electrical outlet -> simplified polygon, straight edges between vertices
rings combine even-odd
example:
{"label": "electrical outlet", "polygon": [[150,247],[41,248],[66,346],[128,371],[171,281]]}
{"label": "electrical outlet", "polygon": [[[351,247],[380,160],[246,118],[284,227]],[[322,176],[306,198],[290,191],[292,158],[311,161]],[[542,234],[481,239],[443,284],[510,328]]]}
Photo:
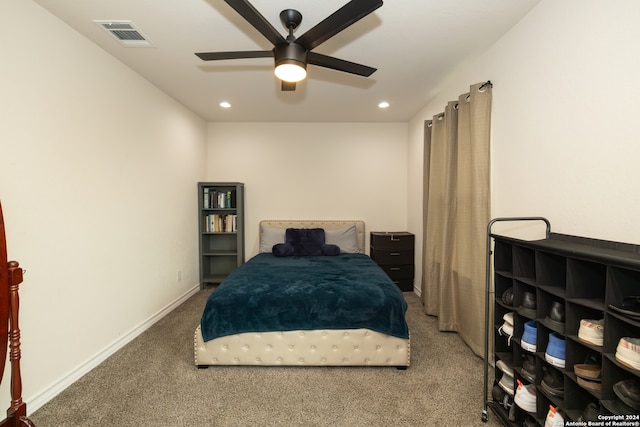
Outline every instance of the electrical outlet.
{"label": "electrical outlet", "polygon": [[181,282],[182,278],[182,272],[181,270],[177,270],[177,272],[176,276],[177,282]]}

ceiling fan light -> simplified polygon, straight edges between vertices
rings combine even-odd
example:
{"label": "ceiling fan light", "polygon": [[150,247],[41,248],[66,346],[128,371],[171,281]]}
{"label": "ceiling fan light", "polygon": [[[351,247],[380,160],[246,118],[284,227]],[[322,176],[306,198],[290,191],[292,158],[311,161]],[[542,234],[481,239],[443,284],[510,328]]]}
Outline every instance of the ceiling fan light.
{"label": "ceiling fan light", "polygon": [[275,75],[280,79],[287,82],[297,82],[303,80],[306,76],[307,52],[304,47],[295,43],[284,43],[274,47],[275,67]]}
{"label": "ceiling fan light", "polygon": [[305,68],[299,64],[293,63],[283,63],[275,67],[275,75],[281,80],[289,82],[297,82],[303,80],[306,76],[307,73]]}

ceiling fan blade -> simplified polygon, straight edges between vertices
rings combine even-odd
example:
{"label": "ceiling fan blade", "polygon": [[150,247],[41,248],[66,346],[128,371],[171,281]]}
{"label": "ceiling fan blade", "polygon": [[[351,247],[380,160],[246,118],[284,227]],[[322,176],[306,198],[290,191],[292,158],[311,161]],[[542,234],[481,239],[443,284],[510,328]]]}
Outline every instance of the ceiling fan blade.
{"label": "ceiling fan blade", "polygon": [[286,41],[284,37],[271,25],[257,9],[246,0],[224,0],[228,4],[275,46]]}
{"label": "ceiling fan blade", "polygon": [[313,52],[309,52],[307,57],[308,63],[314,65],[332,69],[362,76],[368,77],[378,69],[347,61]]}
{"label": "ceiling fan blade", "polygon": [[232,52],[215,52],[195,53],[195,55],[205,61],[217,60],[236,59],[258,58],[269,57],[273,57],[274,55],[273,51],[236,51]]}
{"label": "ceiling fan blade", "polygon": [[296,87],[296,82],[289,82],[282,80],[281,89],[283,91],[295,91]]}
{"label": "ceiling fan blade", "polygon": [[295,40],[304,47],[308,50],[311,50],[328,39],[346,28],[369,14],[384,4],[382,0],[351,0],[351,1],[309,30],[304,34]]}

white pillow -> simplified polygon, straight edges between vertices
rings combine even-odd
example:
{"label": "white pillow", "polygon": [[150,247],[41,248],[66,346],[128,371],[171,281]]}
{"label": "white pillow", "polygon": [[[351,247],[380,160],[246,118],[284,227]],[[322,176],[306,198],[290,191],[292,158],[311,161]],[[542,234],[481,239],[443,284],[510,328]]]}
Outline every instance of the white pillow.
{"label": "white pillow", "polygon": [[357,231],[355,224],[348,227],[340,229],[325,229],[325,243],[339,246],[341,250],[341,253],[362,253],[358,246]]}
{"label": "white pillow", "polygon": [[281,243],[285,243],[285,229],[261,226],[260,240],[259,253],[272,253],[272,249],[275,244]]}

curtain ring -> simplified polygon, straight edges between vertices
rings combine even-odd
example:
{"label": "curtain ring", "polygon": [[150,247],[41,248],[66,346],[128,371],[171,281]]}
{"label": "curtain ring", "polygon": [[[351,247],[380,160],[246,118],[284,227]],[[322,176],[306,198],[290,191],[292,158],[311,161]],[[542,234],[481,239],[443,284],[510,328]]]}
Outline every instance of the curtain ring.
{"label": "curtain ring", "polygon": [[478,90],[480,92],[484,92],[486,90],[487,86],[492,87],[494,86],[490,80],[486,80],[488,81],[486,82],[479,87]]}

